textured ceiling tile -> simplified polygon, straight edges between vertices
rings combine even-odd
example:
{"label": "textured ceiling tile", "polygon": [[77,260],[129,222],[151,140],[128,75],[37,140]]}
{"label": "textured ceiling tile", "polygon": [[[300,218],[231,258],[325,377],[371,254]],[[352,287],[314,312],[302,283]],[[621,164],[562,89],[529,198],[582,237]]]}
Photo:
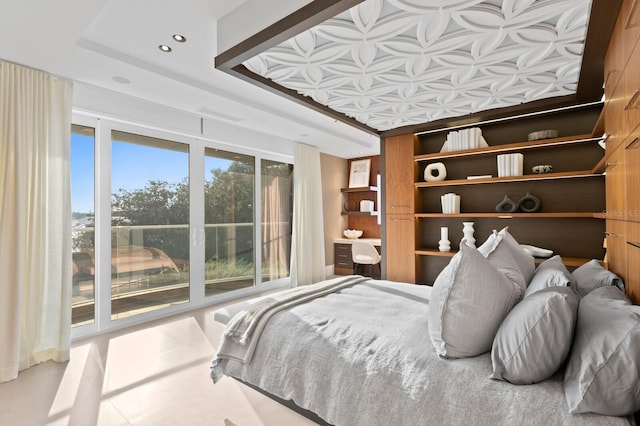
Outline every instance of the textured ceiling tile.
{"label": "textured ceiling tile", "polygon": [[488,0],[367,0],[359,5],[245,62],[250,70],[379,130],[468,114],[492,108],[511,106],[530,101],[576,93],[590,6],[585,0]]}

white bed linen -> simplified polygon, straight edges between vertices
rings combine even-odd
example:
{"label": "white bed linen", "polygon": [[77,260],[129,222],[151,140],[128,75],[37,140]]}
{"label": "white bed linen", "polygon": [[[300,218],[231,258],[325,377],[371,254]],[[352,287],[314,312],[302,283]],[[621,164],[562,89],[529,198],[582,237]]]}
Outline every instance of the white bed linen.
{"label": "white bed linen", "polygon": [[573,415],[569,413],[562,386],[562,371],[541,384],[520,386],[489,379],[492,369],[489,353],[469,359],[445,360],[437,356],[429,338],[427,322],[430,287],[371,280],[278,313],[273,316],[258,342],[252,362],[247,364],[232,360],[219,360],[225,374],[245,381],[283,399],[290,399],[303,408],[311,410],[330,423],[341,426],[358,425],[497,425],[535,424],[546,425],[609,425],[628,424],[627,419],[595,415]]}

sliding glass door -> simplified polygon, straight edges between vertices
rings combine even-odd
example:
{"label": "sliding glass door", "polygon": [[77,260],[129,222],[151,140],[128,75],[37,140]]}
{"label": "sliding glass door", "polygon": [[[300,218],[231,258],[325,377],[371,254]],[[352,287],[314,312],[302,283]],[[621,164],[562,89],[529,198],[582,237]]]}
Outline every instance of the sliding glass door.
{"label": "sliding glass door", "polygon": [[205,216],[205,295],[210,296],[233,290],[253,286],[255,282],[254,241],[254,206],[255,157],[209,148],[205,148],[205,157],[204,208]]}
{"label": "sliding glass door", "polygon": [[72,129],[71,154],[73,221],[73,300],[72,321],[78,337],[111,328],[118,324],[131,324],[211,303],[220,295],[232,292],[250,293],[254,287],[288,277],[291,241],[292,177],[293,166],[286,162],[215,148],[210,141],[174,136],[99,119],[87,120],[88,126],[74,125]]}
{"label": "sliding glass door", "polygon": [[189,146],[186,144],[117,131],[112,131],[112,165],[111,244],[111,318],[117,319],[189,301]]}

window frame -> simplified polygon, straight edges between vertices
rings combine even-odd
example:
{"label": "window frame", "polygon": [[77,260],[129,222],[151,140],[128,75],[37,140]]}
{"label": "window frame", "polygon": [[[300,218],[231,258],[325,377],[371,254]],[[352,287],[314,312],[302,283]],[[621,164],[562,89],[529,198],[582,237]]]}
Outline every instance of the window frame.
{"label": "window frame", "polygon": [[[74,110],[72,116],[72,124],[93,127],[95,131],[95,174],[94,178],[95,216],[95,317],[93,323],[71,328],[72,341],[194,310],[206,306],[212,305],[274,289],[290,286],[289,277],[261,283],[262,256],[261,243],[261,160],[275,161],[294,165],[293,157],[262,150],[248,149],[231,142],[203,137],[100,115]],[[189,226],[190,238],[190,290],[188,302],[114,320],[111,319],[111,154],[112,143],[111,135],[113,130],[172,141],[189,145],[190,220]],[[217,149],[252,156],[255,160],[254,189],[254,286],[205,297],[204,278],[204,204],[205,148]]]}

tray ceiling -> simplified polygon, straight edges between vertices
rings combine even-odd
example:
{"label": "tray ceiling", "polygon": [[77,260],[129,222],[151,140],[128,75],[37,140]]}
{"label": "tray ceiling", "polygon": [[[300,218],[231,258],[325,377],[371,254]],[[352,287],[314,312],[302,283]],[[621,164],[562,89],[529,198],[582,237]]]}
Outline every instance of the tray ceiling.
{"label": "tray ceiling", "polygon": [[455,0],[444,2],[437,0],[367,0],[243,62],[250,71],[372,128],[381,131],[545,99],[576,94],[592,1],[576,0]]}

